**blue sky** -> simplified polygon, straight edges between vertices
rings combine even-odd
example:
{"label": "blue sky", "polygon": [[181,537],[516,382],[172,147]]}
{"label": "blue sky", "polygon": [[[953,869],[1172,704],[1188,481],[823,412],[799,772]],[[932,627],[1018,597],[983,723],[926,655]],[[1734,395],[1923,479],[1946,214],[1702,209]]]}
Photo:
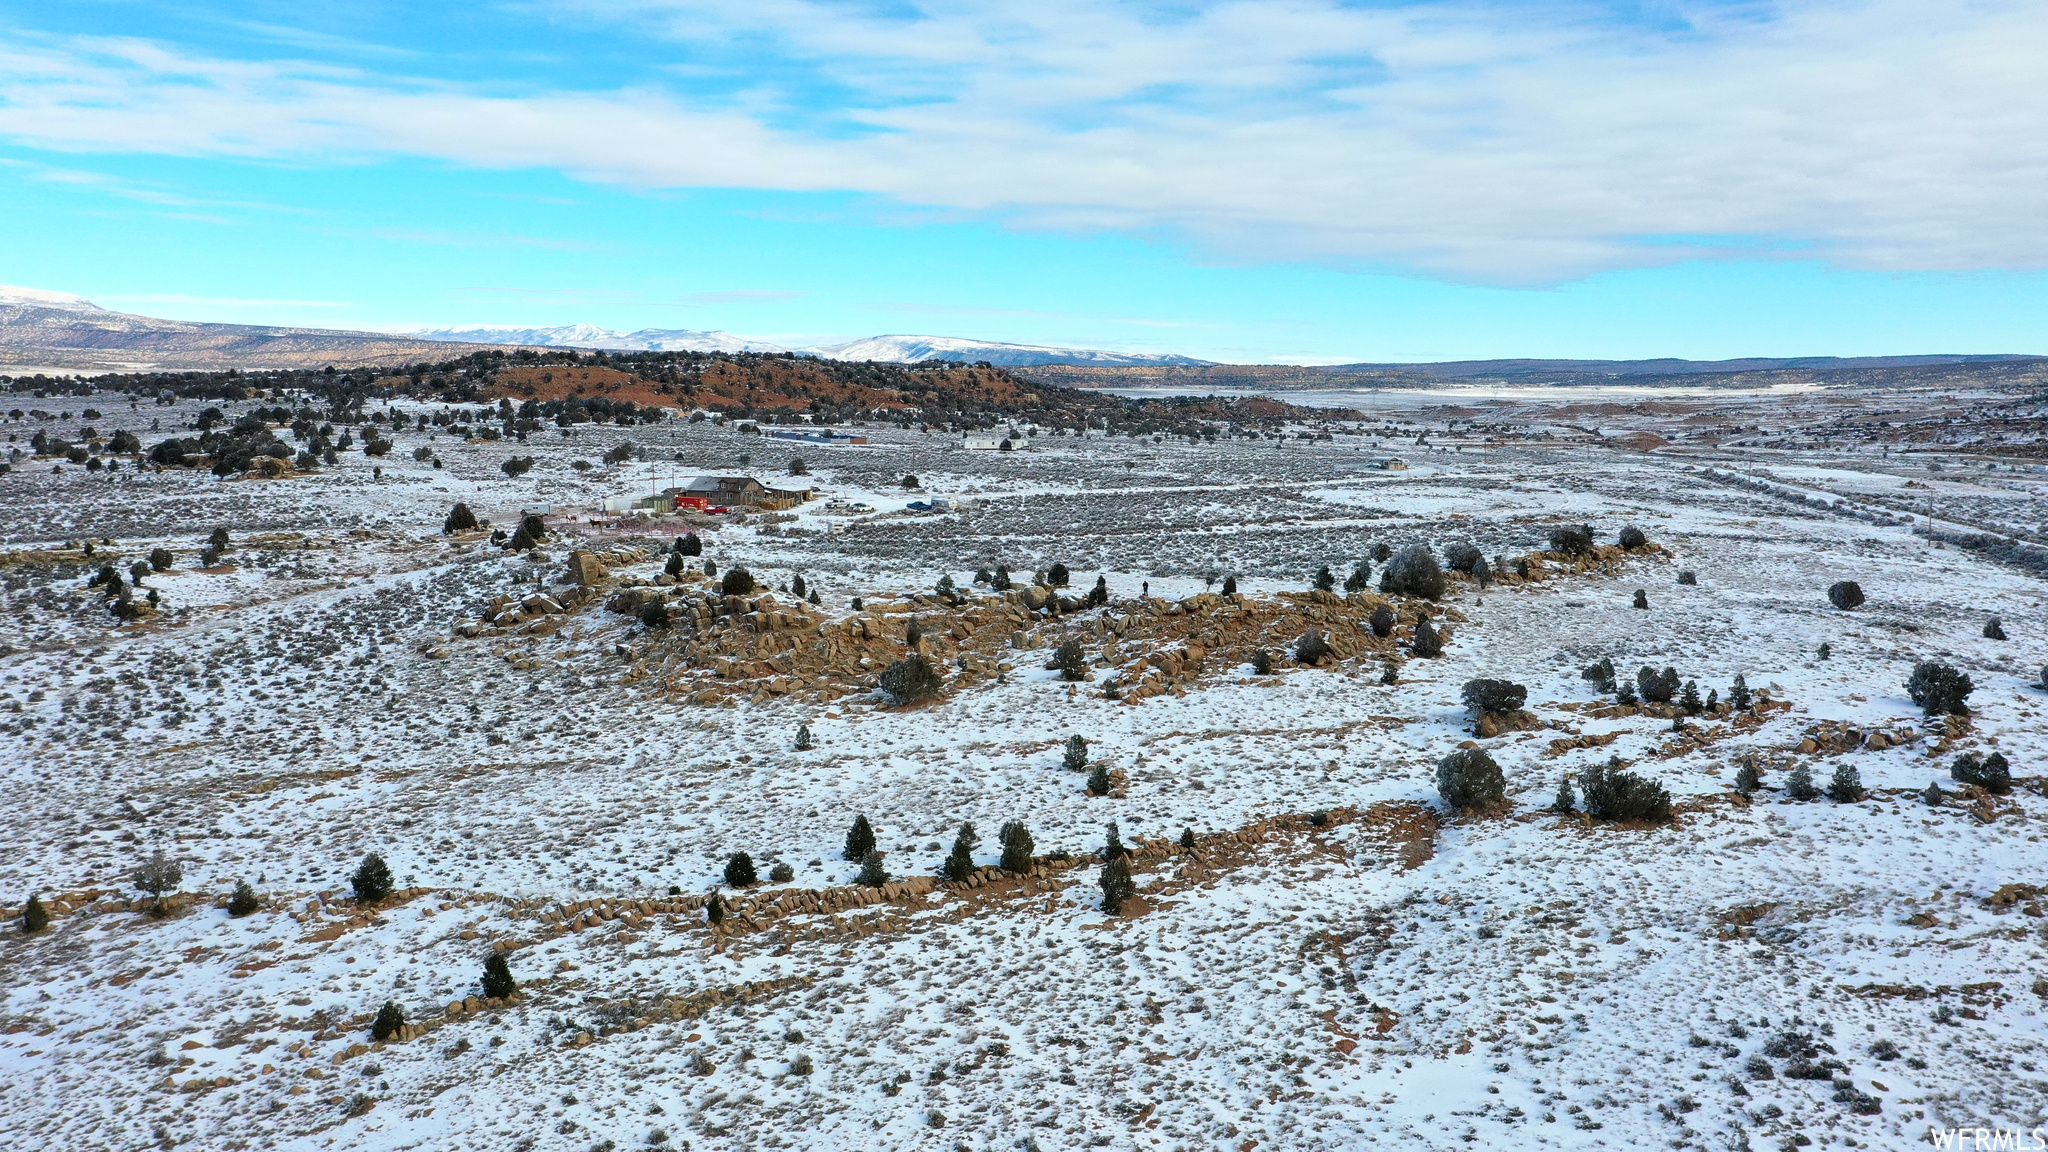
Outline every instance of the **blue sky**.
{"label": "blue sky", "polygon": [[2037,81],[2048,17],[2038,4],[1824,0],[1725,4],[1363,3],[1272,0],[1183,4],[622,0],[451,5],[78,2],[0,12],[0,283],[78,292],[112,308],[181,318],[349,327],[590,322],[613,328],[716,328],[793,344],[902,332],[1187,354],[1238,362],[2048,351],[2048,88]]}

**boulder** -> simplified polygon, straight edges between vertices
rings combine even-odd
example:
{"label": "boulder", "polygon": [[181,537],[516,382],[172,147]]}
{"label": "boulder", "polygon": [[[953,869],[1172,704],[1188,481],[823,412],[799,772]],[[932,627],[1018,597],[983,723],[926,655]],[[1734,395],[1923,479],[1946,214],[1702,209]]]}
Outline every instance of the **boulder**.
{"label": "boulder", "polygon": [[609,571],[603,563],[586,551],[579,550],[571,552],[567,564],[568,577],[572,583],[585,586],[599,583],[609,577]]}

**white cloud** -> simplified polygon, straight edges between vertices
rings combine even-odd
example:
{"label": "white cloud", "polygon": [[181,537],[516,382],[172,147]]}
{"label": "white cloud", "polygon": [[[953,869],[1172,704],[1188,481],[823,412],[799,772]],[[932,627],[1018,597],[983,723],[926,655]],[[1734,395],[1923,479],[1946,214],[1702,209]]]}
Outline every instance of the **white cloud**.
{"label": "white cloud", "polygon": [[1898,270],[2048,268],[2048,88],[2036,78],[2048,45],[2048,8],[2006,1],[1938,5],[1907,0],[1790,0],[1771,10],[1684,9],[1685,23],[1621,24],[1590,10],[1436,4],[1370,9],[1306,0],[1262,0],[1173,9],[1060,0],[1029,6],[960,0],[904,12],[791,0],[729,6],[590,0],[553,11],[676,43],[679,76],[707,57],[773,56],[736,96],[691,96],[688,81],[646,81],[608,92],[491,89],[300,62],[223,61],[140,40],[11,40],[0,52],[0,134],[40,148],[311,159],[420,155],[487,167],[547,166],[593,181],[647,188],[699,186],[867,192],[928,209],[996,215],[1021,227],[1181,236],[1228,260],[1314,260],[1492,283],[1545,283],[1606,269],[1733,253],[1816,255],[1846,267]]}

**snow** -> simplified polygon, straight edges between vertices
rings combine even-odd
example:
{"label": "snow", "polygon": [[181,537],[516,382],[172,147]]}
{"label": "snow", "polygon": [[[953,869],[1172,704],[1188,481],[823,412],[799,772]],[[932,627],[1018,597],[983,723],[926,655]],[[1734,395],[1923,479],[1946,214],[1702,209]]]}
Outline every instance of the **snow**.
{"label": "snow", "polygon": [[69,311],[101,311],[99,307],[83,297],[72,293],[17,286],[0,285],[0,305],[17,305]]}
{"label": "snow", "polygon": [[[667,538],[573,526],[606,496],[637,490],[648,463],[573,470],[625,439],[663,469],[774,473],[799,447],[682,421],[493,443],[403,430],[393,453],[274,483],[20,461],[0,481],[0,535],[11,552],[93,537],[125,565],[160,544],[178,552],[173,571],[145,578],[171,608],[159,623],[113,628],[79,563],[0,564],[10,631],[0,663],[0,764],[13,800],[0,814],[0,894],[112,890],[157,846],[184,862],[184,889],[213,900],[248,878],[271,903],[243,920],[205,903],[165,918],[99,909],[59,917],[48,935],[0,937],[0,1123],[40,1147],[634,1148],[914,1148],[1776,1147],[1791,1139],[1905,1148],[1932,1126],[2040,1123],[2042,919],[1985,902],[2002,884],[2041,884],[2044,606],[2039,578],[1883,523],[1712,478],[1776,473],[1811,493],[1874,499],[1925,467],[1851,452],[1698,457],[1507,442],[1476,452],[1403,447],[1411,472],[1371,472],[1372,437],[1200,444],[1037,436],[1029,453],[965,453],[945,435],[873,426],[866,449],[801,453],[826,493],[883,509],[832,535],[821,504],[704,533],[707,557],[780,585],[801,572],[837,620],[855,595],[917,592],[1001,559],[1020,575],[1059,559],[1119,599],[1188,597],[1229,572],[1252,597],[1299,590],[1319,563],[1344,573],[1376,543],[1475,541],[1488,555],[1529,552],[1557,519],[1640,525],[1663,549],[1611,573],[1451,594],[1464,616],[1442,660],[1410,660],[1390,687],[1374,665],[1263,676],[1212,668],[1190,692],[1119,705],[1040,670],[1062,625],[1042,621],[1012,676],[918,709],[774,699],[694,707],[627,679],[656,642],[629,618],[591,605],[554,633],[453,639],[495,593],[547,591],[574,543]],[[694,915],[553,935],[537,915],[566,901],[706,894],[732,850],[793,865],[798,889],[850,883],[839,848],[854,813],[870,816],[895,876],[932,875],[964,818],[991,864],[1001,823],[1025,819],[1041,852],[1093,852],[1113,819],[1126,839],[1230,832],[1281,815],[1436,807],[1433,762],[1470,735],[1458,687],[1477,675],[1523,682],[1535,715],[1614,743],[1551,756],[1552,729],[1486,741],[1507,775],[1512,814],[1446,820],[1419,863],[1369,819],[1285,832],[1198,878],[1180,858],[1136,870],[1158,905],[1130,919],[1100,912],[1092,863],[1016,897],[945,894],[891,906],[893,926],[858,935],[811,914],[717,941]],[[1664,664],[1725,693],[1735,673],[1792,707],[1675,755],[1665,721],[1590,715],[1584,664]],[[1977,680],[1970,733],[1931,757],[1932,733],[1900,748],[1803,757],[1787,750],[1820,721],[1929,729],[1902,689],[1914,660],[1948,658]],[[1671,789],[1682,816],[1664,828],[1593,827],[1544,811],[1561,777],[1616,754]],[[1775,786],[1791,763],[1854,765],[1876,797],[1857,803],[1728,800],[1736,758],[1754,753]],[[1855,1115],[1828,1080],[1748,1079],[1743,1064],[1786,1028],[1827,1043],[1880,1114]],[[2018,780],[1991,822],[1917,798],[1962,748],[2004,751]],[[506,527],[529,502],[558,509],[542,564],[437,533],[455,500]],[[73,437],[87,403],[154,443],[205,405],[132,410],[106,396],[37,399],[56,419],[9,422],[19,448],[37,426]],[[2048,489],[2025,473],[1945,489],[1942,516],[2014,518]],[[509,940],[525,1003],[450,1016],[494,939]],[[373,849],[417,895],[355,923],[345,877]],[[1132,778],[1127,799],[1092,799],[1058,761],[1071,733]],[[783,980],[747,1001],[637,1028],[650,1003]],[[349,1057],[386,999],[432,1031]],[[905,473],[967,505],[957,514],[903,514]],[[194,554],[216,524],[233,535],[232,569],[198,571]],[[1822,590],[1857,578],[1870,603],[1841,614]],[[496,467],[513,452],[538,458],[520,481]],[[1980,636],[1995,612],[2013,640]]]}

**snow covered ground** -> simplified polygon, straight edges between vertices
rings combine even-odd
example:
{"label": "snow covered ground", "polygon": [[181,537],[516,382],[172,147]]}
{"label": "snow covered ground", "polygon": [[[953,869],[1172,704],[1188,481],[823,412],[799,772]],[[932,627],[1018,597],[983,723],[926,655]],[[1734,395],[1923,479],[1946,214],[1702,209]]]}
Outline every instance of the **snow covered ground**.
{"label": "snow covered ground", "polygon": [[[1907,1147],[1934,1127],[2044,1124],[2048,920],[2027,885],[2048,885],[2040,776],[2047,635],[2039,577],[1887,522],[1925,500],[1926,465],[1859,452],[1650,454],[1514,443],[1411,455],[1411,472],[1372,472],[1373,439],[1197,444],[1040,437],[1022,453],[963,452],[945,435],[876,427],[868,448],[815,448],[682,422],[498,443],[398,433],[396,452],[274,482],[18,462],[0,481],[6,619],[0,687],[3,899],[77,897],[45,934],[0,936],[0,1128],[25,1147],[704,1149],[1330,1149],[1368,1147]],[[1451,593],[1464,617],[1442,659],[1409,661],[1391,686],[1374,660],[1265,676],[1212,667],[1186,692],[1120,704],[1039,671],[1048,651],[1017,652],[1017,673],[914,709],[780,699],[702,708],[627,682],[644,628],[594,601],[549,635],[452,639],[496,594],[549,591],[572,547],[670,539],[674,522],[601,530],[583,512],[660,474],[783,473],[798,454],[825,491],[881,510],[852,519],[812,505],[705,534],[707,557],[781,587],[801,573],[833,620],[858,596],[921,591],[1001,562],[1020,576],[1060,560],[1079,591],[1106,577],[1114,616],[1233,574],[1247,596],[1300,590],[1323,563],[1342,577],[1377,544],[1474,542],[1490,556],[1539,550],[1552,523],[1637,524],[1664,549],[1615,573]],[[962,820],[974,821],[989,866],[1003,821],[1026,821],[1041,853],[1094,854],[1113,820],[1127,842],[1197,833],[1203,849],[1141,862],[1139,915],[1105,916],[1094,861],[985,893],[945,888],[859,911],[803,912],[721,935],[667,903],[712,892],[730,852],[795,871],[763,892],[851,885],[841,846],[856,813],[871,819],[893,877],[934,876]],[[1387,814],[1439,809],[1433,765],[1472,734],[1459,687],[1480,675],[1519,681],[1544,728],[1484,741],[1505,770],[1513,812],[1389,827]],[[1580,668],[1606,655],[1621,669],[1668,666],[1725,696],[1735,675],[1789,705],[1749,731],[1702,718],[1688,743],[1652,716],[1599,716]],[[1621,829],[1547,811],[1560,779],[1617,755],[1679,801],[1672,825]],[[2042,478],[1950,464],[1934,490],[1944,520],[2044,523]],[[127,565],[161,544],[176,551],[157,621],[117,627],[85,580],[109,554]],[[1976,681],[1969,728],[1946,740],[1905,695],[1906,673],[1920,658],[1948,659]],[[1919,798],[1960,752],[2000,750],[2017,783],[1981,816]],[[526,505],[550,503],[557,532],[535,559],[438,533],[457,499],[506,528]],[[189,903],[162,919],[134,909],[133,869],[157,848],[181,862]],[[1825,780],[1839,762],[1857,768],[1869,800],[1792,802],[1777,789],[1794,763]],[[1070,734],[1131,778],[1126,798],[1092,798],[1059,760]],[[352,907],[347,876],[376,850],[406,892],[371,916]],[[502,941],[523,999],[453,1013]],[[1825,724],[1917,734],[1886,750],[1796,753]],[[175,429],[203,405],[117,411],[96,429]],[[387,1000],[425,1034],[360,1051]],[[1736,762],[1754,754],[1766,771],[1754,804],[1732,799]],[[196,552],[217,526],[232,536],[226,565],[201,572]],[[266,897],[246,918],[214,906],[242,879]],[[1838,613],[1824,589],[1857,579],[1870,602]],[[967,498],[952,515],[900,511],[930,493]],[[589,900],[592,927],[556,931],[554,910]],[[103,539],[92,562],[22,556]],[[1613,740],[1558,753],[1550,742],[1575,733]],[[497,468],[514,452],[538,460],[519,480]],[[1225,835],[1287,817],[1255,845]],[[1788,1077],[1802,1049],[1824,1078]],[[641,459],[597,464],[622,439]]]}

